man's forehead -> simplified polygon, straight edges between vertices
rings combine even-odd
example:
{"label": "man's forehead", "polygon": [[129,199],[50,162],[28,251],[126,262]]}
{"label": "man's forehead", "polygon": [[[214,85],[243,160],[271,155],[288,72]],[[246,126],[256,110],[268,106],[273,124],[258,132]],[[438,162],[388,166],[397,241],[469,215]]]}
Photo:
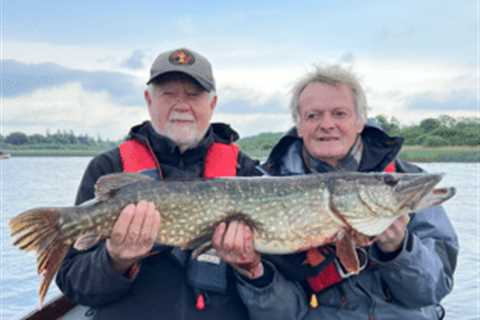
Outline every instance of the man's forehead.
{"label": "man's forehead", "polygon": [[351,88],[348,85],[339,83],[337,84],[333,84],[317,82],[314,82],[307,85],[302,91],[300,97],[305,96],[318,95],[330,97],[330,96],[347,97],[352,97],[353,93]]}
{"label": "man's forehead", "polygon": [[335,85],[326,84],[322,83],[311,83],[303,90],[299,97],[299,104],[304,106],[331,107],[345,107],[349,108],[354,106],[354,101],[353,94],[351,88],[343,84]]}

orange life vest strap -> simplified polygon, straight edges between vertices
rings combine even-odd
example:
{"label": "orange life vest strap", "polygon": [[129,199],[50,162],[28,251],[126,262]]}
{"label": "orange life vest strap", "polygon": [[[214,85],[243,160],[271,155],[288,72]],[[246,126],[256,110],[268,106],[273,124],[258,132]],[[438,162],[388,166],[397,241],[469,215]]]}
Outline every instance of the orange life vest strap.
{"label": "orange life vest strap", "polygon": [[120,144],[119,148],[121,160],[123,168],[123,172],[134,173],[156,168],[156,163],[154,158],[147,146],[140,142],[136,140],[128,140]]}
{"label": "orange life vest strap", "polygon": [[239,152],[239,148],[237,145],[233,144],[213,143],[210,147],[207,153],[205,160],[204,168],[204,172],[203,176],[206,178],[212,178],[226,176],[237,176],[237,160]]}
{"label": "orange life vest strap", "polygon": [[[203,177],[210,178],[225,176],[236,176],[237,172],[237,160],[239,151],[239,147],[234,144],[226,144],[215,142],[209,147],[205,160]],[[128,172],[132,173],[136,172],[140,172],[157,168],[156,164],[155,157],[146,145],[136,140],[131,139],[120,144],[119,149],[124,172]]]}
{"label": "orange life vest strap", "polygon": [[384,172],[388,173],[392,173],[396,172],[396,168],[395,161],[390,162],[386,167],[385,166]]}

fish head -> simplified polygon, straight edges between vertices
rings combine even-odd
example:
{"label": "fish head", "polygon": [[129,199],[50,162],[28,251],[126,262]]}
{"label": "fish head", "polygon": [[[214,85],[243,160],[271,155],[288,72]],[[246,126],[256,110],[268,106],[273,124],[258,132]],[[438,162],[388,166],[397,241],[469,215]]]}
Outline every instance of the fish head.
{"label": "fish head", "polygon": [[333,179],[329,179],[328,185],[330,210],[334,220],[367,236],[374,236],[380,234],[392,224],[399,216],[440,204],[455,195],[455,188],[434,188],[442,178],[443,174],[432,174],[426,173],[414,174],[392,173],[382,173],[358,174],[344,174]]}
{"label": "fish head", "polygon": [[444,174],[426,173],[413,174],[399,173],[374,173],[372,174],[357,174],[345,175],[345,177],[336,179],[330,184],[331,200],[331,204],[336,210],[344,215],[363,216],[369,215],[371,216],[394,217],[417,210],[440,204],[453,196],[455,192],[454,188],[435,188],[442,178]]}
{"label": "fish head", "polygon": [[435,188],[437,184],[442,180],[444,174],[438,173],[421,173],[419,174],[397,174],[393,175],[398,181],[398,182],[394,189],[394,195],[396,198],[400,209],[410,210],[410,212],[420,210],[439,205],[446,201],[454,196],[456,192],[455,188],[451,187]]}

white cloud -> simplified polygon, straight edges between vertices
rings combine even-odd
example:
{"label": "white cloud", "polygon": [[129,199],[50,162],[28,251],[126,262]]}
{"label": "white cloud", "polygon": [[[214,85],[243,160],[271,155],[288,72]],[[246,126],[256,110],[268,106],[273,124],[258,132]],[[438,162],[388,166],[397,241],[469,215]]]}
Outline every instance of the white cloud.
{"label": "white cloud", "polygon": [[[367,92],[371,115],[383,114],[396,117],[403,123],[415,122],[427,117],[434,117],[446,113],[455,116],[479,115],[478,113],[452,110],[437,112],[425,110],[408,110],[406,107],[411,97],[428,94],[439,100],[450,98],[452,90],[475,91],[478,80],[471,65],[439,61],[434,59],[409,61],[367,58],[354,52],[326,51],[314,56],[308,49],[287,50],[288,44],[279,44],[279,48],[254,47],[253,39],[248,45],[236,44],[234,50],[221,50],[222,43],[207,44],[195,49],[209,57],[214,65],[219,97],[219,107],[214,119],[231,123],[243,136],[266,131],[282,131],[292,126],[286,106],[290,98],[290,90],[294,82],[308,71],[314,63],[327,62],[331,63],[340,62],[350,64],[359,74]],[[105,92],[87,92],[79,85],[70,84],[49,89],[39,90],[28,96],[4,99],[4,133],[16,130],[44,133],[46,128],[73,130],[79,133],[100,134],[105,137],[114,138],[122,137],[131,125],[147,118],[146,108],[142,105],[137,107],[119,105]],[[31,63],[52,62],[71,68],[89,71],[124,71],[143,79],[147,78],[149,63],[141,70],[131,71],[119,69],[119,63],[132,55],[134,48],[101,48],[82,46],[53,45],[41,43],[8,42],[3,57]],[[246,101],[253,109],[247,114],[222,113],[221,105],[236,101]],[[253,107],[260,105],[267,105],[273,101],[280,109],[280,114],[268,114]],[[152,61],[158,52],[146,48],[144,61]],[[162,42],[158,47],[171,48],[173,43]]]}
{"label": "white cloud", "polygon": [[[354,67],[365,88],[370,107],[369,113],[373,115],[382,114],[395,117],[405,124],[416,122],[426,117],[435,117],[446,112],[445,110],[436,112],[421,110],[406,110],[407,106],[411,97],[428,93],[439,100],[449,98],[452,92],[458,90],[475,92],[475,88],[477,81],[470,66],[462,64],[443,63],[438,61],[414,61],[356,59]],[[455,111],[452,104],[452,109],[447,111],[449,115],[456,116],[476,115],[472,112]]]}
{"label": "white cloud", "polygon": [[[149,63],[142,68],[134,70],[127,67],[122,67],[123,62],[132,56],[132,52],[140,49],[123,46],[115,47],[103,47],[83,45],[63,45],[40,42],[29,42],[9,41],[5,43],[3,54],[3,59],[12,59],[20,62],[29,63],[40,63],[51,62],[65,67],[87,71],[121,71],[147,80]],[[154,57],[154,53],[149,50],[142,50],[145,56],[144,61],[153,61]]]}
{"label": "white cloud", "polygon": [[87,71],[110,70],[112,66],[112,61],[111,57],[120,56],[128,57],[131,52],[124,49],[119,51],[114,48],[89,47],[88,45],[80,45],[76,46],[70,45],[56,45],[48,43],[36,42],[27,42],[9,41],[5,43],[4,58],[30,63],[34,63],[53,62],[67,67],[81,69]]}
{"label": "white cloud", "polygon": [[240,135],[240,137],[244,137],[253,135],[264,132],[283,132],[293,126],[289,113],[281,114],[261,114],[257,113],[251,114],[234,114],[236,115],[221,113],[216,113],[213,117],[213,122],[222,122],[230,124]]}
{"label": "white cloud", "polygon": [[58,130],[72,130],[77,134],[86,133],[92,136],[100,135],[104,138],[118,139],[127,134],[129,127],[148,118],[146,107],[142,106],[135,107],[129,106],[121,106],[113,104],[111,98],[106,92],[100,93],[87,92],[78,84],[68,84],[63,86],[47,89],[38,90],[27,96],[3,99],[3,132],[22,131],[29,134],[38,133],[44,134],[48,128],[52,133]]}
{"label": "white cloud", "polygon": [[[267,100],[269,96],[275,95],[281,97],[288,97],[293,83],[309,69],[300,67],[284,67],[280,66],[275,68],[268,66],[261,68],[250,68],[246,66],[244,67],[233,67],[217,70],[216,73],[217,83],[219,83],[219,93],[221,89],[226,96],[225,99],[236,99],[241,98],[237,95],[244,93],[249,92],[248,96],[257,99],[262,99],[260,96],[265,96],[263,99]],[[232,90],[232,88],[246,88],[243,92]]]}

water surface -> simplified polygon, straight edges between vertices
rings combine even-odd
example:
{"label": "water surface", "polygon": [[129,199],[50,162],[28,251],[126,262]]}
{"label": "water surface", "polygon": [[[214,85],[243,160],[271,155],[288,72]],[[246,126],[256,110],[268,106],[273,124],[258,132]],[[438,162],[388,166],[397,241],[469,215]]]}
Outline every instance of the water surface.
{"label": "water surface", "polygon": [[[36,157],[14,158],[0,161],[0,238],[1,242],[0,267],[0,319],[18,319],[38,305],[37,291],[40,280],[35,271],[35,256],[18,250],[12,246],[8,234],[8,220],[16,214],[30,208],[40,206],[68,206],[72,204],[82,175],[90,158],[82,157]],[[443,172],[447,174],[441,184],[445,186],[455,186],[458,194],[444,205],[459,236],[461,248],[455,280],[454,291],[443,301],[447,311],[447,319],[462,320],[480,319],[480,214],[480,163],[432,163],[419,165],[431,172]],[[47,301],[60,293],[53,283],[47,296]]]}

